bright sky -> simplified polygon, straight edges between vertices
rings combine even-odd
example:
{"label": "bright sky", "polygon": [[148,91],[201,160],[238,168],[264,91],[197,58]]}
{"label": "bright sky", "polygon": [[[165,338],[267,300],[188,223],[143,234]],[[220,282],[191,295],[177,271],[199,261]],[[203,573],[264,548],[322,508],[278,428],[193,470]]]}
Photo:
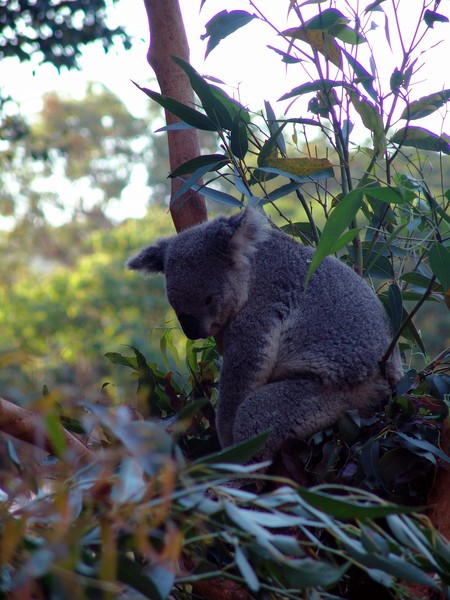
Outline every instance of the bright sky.
{"label": "bright sky", "polygon": [[[247,0],[207,0],[199,14],[200,0],[180,0],[191,51],[191,63],[200,73],[212,75],[227,83],[226,91],[254,110],[262,109],[264,100],[269,100],[277,114],[281,114],[289,103],[277,103],[277,99],[285,92],[316,77],[313,71],[309,77],[300,65],[292,65],[287,70],[277,54],[266,47],[271,45],[287,51],[286,44],[267,25],[256,19],[227,38],[204,60],[206,42],[199,39],[205,30],[205,25],[212,16],[224,9],[241,9],[254,12]],[[33,68],[14,59],[0,61],[0,78],[4,90],[18,100],[24,113],[38,112],[44,92],[53,91],[83,97],[86,80],[103,82],[126,103],[132,113],[144,116],[148,100],[129,80],[135,80],[157,90],[157,85],[152,79],[152,72],[146,61],[148,42],[147,18],[142,0],[121,0],[111,10],[110,16],[112,25],[122,24],[134,38],[133,49],[126,53],[121,46],[105,55],[101,47],[89,48],[81,61],[82,71],[58,74],[52,66]],[[450,52],[450,23],[438,23],[429,32],[421,47],[430,51],[418,60],[426,64],[415,78],[416,83],[424,80],[414,88],[414,99],[450,86],[450,70],[447,63]],[[382,76],[388,80],[395,66],[399,66],[402,54],[399,48],[390,49],[385,37],[385,25],[382,13],[373,13],[373,19],[379,27],[369,32],[369,39],[374,50],[375,61],[382,70]],[[256,0],[255,4],[282,30],[292,26],[287,20],[288,0]],[[400,0],[400,22],[407,42],[410,38],[423,0]],[[362,45],[358,60],[369,70],[369,52]],[[299,114],[303,106],[296,103],[289,116],[312,116],[306,113]],[[306,18],[317,12],[317,3],[304,9]],[[391,16],[389,23],[392,39],[396,38],[395,23]],[[431,127],[429,121],[418,124],[439,130],[442,119]],[[366,6],[370,1],[351,0],[348,4]],[[443,3],[440,11],[450,17],[449,7]],[[388,8],[393,3],[389,0],[381,5]],[[128,197],[137,195],[133,188]],[[144,184],[142,179],[136,186]],[[431,47],[442,41],[436,48]]]}
{"label": "bright sky", "polygon": [[[247,0],[207,0],[199,14],[200,0],[180,0],[191,51],[191,62],[201,73],[213,75],[228,84],[227,92],[239,94],[243,102],[258,110],[265,99],[275,103],[281,94],[308,80],[302,68],[297,65],[286,67],[275,53],[267,48],[269,44],[287,50],[286,46],[269,27],[256,19],[224,40],[204,61],[206,41],[200,40],[207,21],[224,7],[228,10],[241,9],[254,13]],[[147,18],[142,0],[121,0],[111,10],[112,24],[123,24],[134,38],[133,50],[126,52],[120,47],[106,55],[100,47],[88,49],[82,62],[82,71],[58,74],[52,66],[37,67],[35,74],[28,64],[19,65],[13,58],[0,62],[0,80],[8,91],[20,101],[25,112],[38,110],[42,95],[47,91],[58,90],[74,95],[83,93],[85,80],[102,81],[128,103],[133,112],[142,112],[147,102],[146,97],[130,83],[131,79],[148,83],[153,74],[146,61],[148,42]],[[450,24],[436,23],[421,48],[427,49],[443,39],[441,44],[424,57],[426,65],[422,71],[428,83],[422,87],[424,94],[450,86],[450,69],[443,67],[450,52]],[[381,13],[373,13],[379,28],[370,33],[376,60],[384,66],[387,77],[401,59],[401,53],[395,50],[391,53],[384,34],[384,22]],[[287,20],[287,1],[259,0],[255,3],[281,29],[289,27]],[[421,7],[423,0],[400,0],[400,8],[404,8],[399,17],[407,39],[411,35],[414,19]],[[391,38],[395,38],[394,23],[390,21]],[[317,13],[317,6],[312,5],[308,14]],[[450,13],[446,4],[440,11]],[[361,57],[360,61],[368,69],[368,63]],[[286,107],[280,103],[279,111]],[[358,0],[349,3],[357,6]],[[361,5],[369,4],[368,0]]]}

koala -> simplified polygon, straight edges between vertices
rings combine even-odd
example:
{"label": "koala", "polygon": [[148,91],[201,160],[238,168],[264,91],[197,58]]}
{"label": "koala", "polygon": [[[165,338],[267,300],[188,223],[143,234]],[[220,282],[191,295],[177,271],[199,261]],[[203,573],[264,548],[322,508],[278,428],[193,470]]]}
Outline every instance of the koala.
{"label": "koala", "polygon": [[230,217],[219,216],[145,248],[127,263],[129,268],[147,273],[164,273],[167,297],[187,338],[194,339],[216,336],[222,338],[223,352],[217,412],[217,431],[222,448],[237,443],[266,430],[271,430],[266,444],[257,457],[261,460],[272,459],[288,438],[307,439],[316,432],[331,425],[348,409],[359,409],[362,414],[368,414],[389,396],[402,374],[399,352],[396,348],[389,358],[383,376],[379,364],[391,341],[390,323],[383,306],[369,285],[350,268],[334,257],[327,257],[313,274],[305,290],[305,278],[315,250],[297,242],[276,228],[270,227],[261,211],[249,207]]}

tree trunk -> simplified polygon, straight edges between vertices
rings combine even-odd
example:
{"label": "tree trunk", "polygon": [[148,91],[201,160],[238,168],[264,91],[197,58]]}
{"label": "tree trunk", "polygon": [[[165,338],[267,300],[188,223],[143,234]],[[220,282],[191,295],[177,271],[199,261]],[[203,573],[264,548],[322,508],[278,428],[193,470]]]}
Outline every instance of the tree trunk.
{"label": "tree trunk", "polygon": [[[162,94],[173,98],[187,105],[193,106],[194,101],[194,95],[187,77],[180,67],[173,62],[171,57],[175,56],[189,63],[189,48],[178,0],[144,0],[149,23],[150,37],[150,44],[147,58],[156,75]],[[180,197],[171,208],[171,213],[175,228],[179,231],[206,220],[207,214],[205,202],[202,195],[193,191],[189,191]],[[198,131],[193,129],[168,132],[168,142],[170,169],[173,170],[181,164],[200,155],[200,144]],[[171,183],[172,196],[181,187],[182,181],[172,178]],[[166,124],[171,124],[179,120],[173,115],[166,111]]]}

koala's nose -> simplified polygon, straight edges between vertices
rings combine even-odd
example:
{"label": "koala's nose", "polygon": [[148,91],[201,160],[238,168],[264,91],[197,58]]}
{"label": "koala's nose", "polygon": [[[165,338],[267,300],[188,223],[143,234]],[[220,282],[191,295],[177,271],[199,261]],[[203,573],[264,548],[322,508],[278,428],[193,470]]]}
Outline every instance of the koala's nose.
{"label": "koala's nose", "polygon": [[186,336],[190,339],[195,340],[203,337],[207,337],[204,332],[200,321],[195,317],[191,315],[186,314],[178,315],[178,319],[183,330]]}

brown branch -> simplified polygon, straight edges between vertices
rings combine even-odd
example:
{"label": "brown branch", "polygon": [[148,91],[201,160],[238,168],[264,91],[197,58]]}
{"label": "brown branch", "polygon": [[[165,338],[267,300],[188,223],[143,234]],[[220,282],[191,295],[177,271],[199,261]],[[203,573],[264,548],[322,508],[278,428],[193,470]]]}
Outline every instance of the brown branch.
{"label": "brown branch", "polygon": [[65,441],[66,449],[63,456],[60,456],[48,436],[43,425],[41,416],[37,414],[19,407],[8,401],[0,397],[0,431],[34,446],[40,448],[53,455],[57,456],[66,463],[72,465],[93,460],[94,454],[75,436],[63,429]]}
{"label": "brown branch", "polygon": [[[438,531],[450,541],[450,468],[447,463],[437,472],[437,476],[429,500],[431,506],[428,511],[428,515],[434,526]],[[450,425],[447,418],[442,427],[441,434],[441,447],[446,454],[450,455]]]}
{"label": "brown branch", "polygon": [[[194,95],[186,75],[172,60],[173,55],[189,63],[189,48],[178,0],[144,0],[149,24],[150,38],[150,44],[147,58],[156,75],[162,94],[174,98],[186,105],[192,106],[194,102]],[[204,197],[200,194],[191,190],[181,196],[171,208],[171,214],[175,226],[178,231],[207,220],[207,213]],[[175,131],[168,131],[169,162],[171,171],[188,160],[198,157],[201,153],[198,129],[193,129]],[[181,186],[183,181],[176,179],[171,179],[171,186],[172,196]],[[166,121],[168,125],[180,120],[166,110]]]}

